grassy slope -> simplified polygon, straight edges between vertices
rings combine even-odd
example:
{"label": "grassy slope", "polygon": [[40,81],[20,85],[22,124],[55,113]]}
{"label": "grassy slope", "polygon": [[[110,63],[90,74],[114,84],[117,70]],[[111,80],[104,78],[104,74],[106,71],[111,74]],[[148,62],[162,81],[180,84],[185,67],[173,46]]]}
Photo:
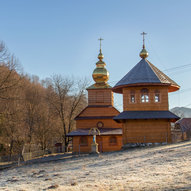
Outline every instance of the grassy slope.
{"label": "grassy slope", "polygon": [[63,161],[59,161],[25,166],[0,172],[0,190],[45,190],[51,186],[55,187],[55,190],[100,190],[169,190],[191,190],[191,142],[186,142],[178,144],[144,149],[129,150],[111,153],[103,154],[98,157],[93,156],[76,158]]}

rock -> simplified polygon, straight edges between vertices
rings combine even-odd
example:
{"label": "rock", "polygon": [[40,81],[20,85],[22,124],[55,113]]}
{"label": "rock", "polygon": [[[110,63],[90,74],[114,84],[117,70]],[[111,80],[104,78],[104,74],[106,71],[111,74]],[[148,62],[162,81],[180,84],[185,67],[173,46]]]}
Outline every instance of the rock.
{"label": "rock", "polygon": [[46,178],[45,181],[51,181],[53,179],[49,178]]}
{"label": "rock", "polygon": [[38,173],[40,174],[46,172],[45,170],[40,170]]}
{"label": "rock", "polygon": [[77,182],[73,182],[72,181],[71,186],[76,186],[77,184]]}
{"label": "rock", "polygon": [[12,177],[12,179],[8,179],[7,182],[15,182],[19,181],[16,177]]}
{"label": "rock", "polygon": [[60,186],[55,184],[50,186],[49,185],[48,189],[55,189],[59,187]]}

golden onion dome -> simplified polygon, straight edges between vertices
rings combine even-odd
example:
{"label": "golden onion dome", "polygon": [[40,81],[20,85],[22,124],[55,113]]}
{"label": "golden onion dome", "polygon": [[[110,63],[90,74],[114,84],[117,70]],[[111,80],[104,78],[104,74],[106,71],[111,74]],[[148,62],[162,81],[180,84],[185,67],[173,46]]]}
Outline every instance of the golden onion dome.
{"label": "golden onion dome", "polygon": [[149,53],[148,55],[147,49],[146,51],[144,44],[143,47],[143,48],[139,55],[140,55],[140,57],[144,59],[148,57]]}
{"label": "golden onion dome", "polygon": [[106,83],[109,79],[109,74],[106,68],[96,68],[93,72],[92,76],[95,82],[98,83]]}
{"label": "golden onion dome", "polygon": [[97,85],[98,84],[106,84],[109,79],[109,73],[105,67],[106,64],[101,60],[105,57],[104,56],[101,51],[101,50],[100,48],[100,52],[98,56],[99,61],[96,64],[96,69],[94,69],[92,76],[93,78]]}
{"label": "golden onion dome", "polygon": [[100,52],[98,56],[98,59],[101,60],[105,57],[104,56],[101,51],[100,49]]}

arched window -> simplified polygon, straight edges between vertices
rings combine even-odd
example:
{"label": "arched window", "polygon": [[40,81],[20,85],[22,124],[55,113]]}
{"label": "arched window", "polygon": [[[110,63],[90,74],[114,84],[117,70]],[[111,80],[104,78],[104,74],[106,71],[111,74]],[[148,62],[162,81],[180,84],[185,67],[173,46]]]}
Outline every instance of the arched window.
{"label": "arched window", "polygon": [[115,136],[111,136],[109,139],[109,144],[112,145],[117,145],[117,137]]}
{"label": "arched window", "polygon": [[141,91],[141,102],[144,103],[148,103],[149,101],[149,92],[147,88],[143,88]]}
{"label": "arched window", "polygon": [[160,91],[159,90],[155,90],[155,95],[154,99],[156,103],[159,102],[160,102]]}
{"label": "arched window", "polygon": [[130,101],[131,103],[135,103],[135,91],[132,90],[130,93]]}
{"label": "arched window", "polygon": [[81,136],[80,139],[80,146],[87,146],[88,144],[88,137],[86,136]]}

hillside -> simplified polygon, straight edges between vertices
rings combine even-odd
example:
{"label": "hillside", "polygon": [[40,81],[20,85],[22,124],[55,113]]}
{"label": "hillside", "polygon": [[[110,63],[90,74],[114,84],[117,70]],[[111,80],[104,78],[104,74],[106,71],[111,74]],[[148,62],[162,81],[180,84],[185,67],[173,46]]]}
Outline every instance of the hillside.
{"label": "hillside", "polygon": [[102,154],[99,157],[95,156],[83,156],[71,159],[24,166],[13,169],[5,170],[0,172],[0,190],[36,190],[58,190],[62,191],[77,190],[97,190],[101,191],[110,190],[175,190],[191,190],[191,142],[186,142],[173,145],[159,146],[161,147],[146,148],[131,150]]}
{"label": "hillside", "polygon": [[174,107],[176,108],[172,108],[171,111],[172,112],[178,116],[182,118],[191,118],[191,108],[181,107]]}

